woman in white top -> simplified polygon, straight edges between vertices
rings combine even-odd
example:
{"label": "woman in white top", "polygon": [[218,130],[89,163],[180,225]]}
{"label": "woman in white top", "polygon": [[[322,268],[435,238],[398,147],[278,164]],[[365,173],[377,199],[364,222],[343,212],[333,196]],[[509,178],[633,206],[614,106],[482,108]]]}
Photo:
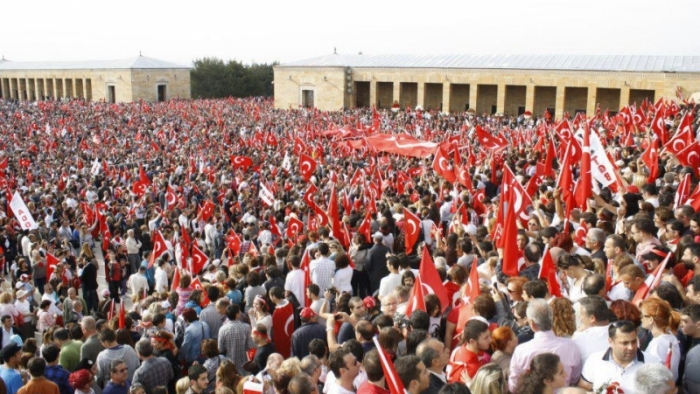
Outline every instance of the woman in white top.
{"label": "woman in white top", "polygon": [[582,288],[585,277],[591,273],[585,269],[583,260],[580,256],[575,254],[571,255],[566,254],[559,257],[557,262],[558,268],[565,273],[568,280],[568,290],[569,298],[573,304],[585,295]]}
{"label": "woman in white top", "polygon": [[348,255],[344,253],[339,253],[335,258],[336,270],[332,280],[333,284],[340,293],[346,292],[352,295],[352,288],[351,281],[353,273],[353,269],[350,266],[350,259]]}
{"label": "woman in white top", "polygon": [[265,325],[268,330],[268,332],[272,332],[272,317],[269,311],[268,306],[263,296],[258,295],[254,298],[252,310],[249,315],[251,322],[252,327],[259,323]]}
{"label": "woman in white top", "polygon": [[671,357],[671,370],[674,376],[674,381],[678,379],[678,370],[681,357],[681,353],[678,340],[675,335],[678,329],[680,322],[680,316],[678,312],[673,311],[669,303],[664,300],[652,296],[644,301],[641,305],[640,309],[642,313],[642,327],[651,331],[653,337],[646,349],[646,352],[658,358],[664,363],[670,350],[672,352]]}

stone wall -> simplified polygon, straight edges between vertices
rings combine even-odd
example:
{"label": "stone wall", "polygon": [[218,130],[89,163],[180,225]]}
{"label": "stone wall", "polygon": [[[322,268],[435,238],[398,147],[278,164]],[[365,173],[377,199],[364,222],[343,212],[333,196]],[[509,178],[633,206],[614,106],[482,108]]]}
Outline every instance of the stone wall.
{"label": "stone wall", "polygon": [[[496,112],[517,113],[518,106],[539,115],[548,107],[555,108],[555,116],[560,118],[565,109],[565,88],[583,88],[570,91],[566,108],[583,109],[591,115],[595,112],[596,104],[600,102],[602,110],[617,101],[619,106],[609,110],[616,111],[621,106],[642,101],[645,96],[654,101],[660,97],[675,98],[676,87],[681,86],[686,97],[700,90],[700,73],[670,73],[608,72],[553,70],[461,69],[421,68],[352,68],[351,81],[370,81],[370,106],[381,100],[381,107],[389,108],[388,86],[392,86],[393,94],[390,101],[405,99],[412,101],[415,96],[416,105],[443,103],[443,110],[463,111],[466,104],[480,112],[491,112],[492,106],[496,105]],[[337,110],[344,107],[352,107],[356,102],[355,93],[349,94],[340,87],[347,69],[343,67],[298,67],[276,66],[274,70],[275,80],[275,108],[298,108],[301,104],[300,85],[305,84],[314,89],[314,105],[321,110]],[[433,85],[426,88],[426,84],[442,84],[442,97],[438,102],[437,93],[439,89]],[[401,89],[403,83],[417,83],[417,88]],[[495,85],[484,89],[483,85]],[[523,97],[522,86],[526,90]]]}

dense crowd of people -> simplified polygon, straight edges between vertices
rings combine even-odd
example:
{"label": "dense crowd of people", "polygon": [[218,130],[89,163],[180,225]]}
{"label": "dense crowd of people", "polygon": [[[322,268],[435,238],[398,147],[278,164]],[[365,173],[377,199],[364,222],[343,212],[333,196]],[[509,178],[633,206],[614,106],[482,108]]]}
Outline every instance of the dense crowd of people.
{"label": "dense crowd of people", "polygon": [[[0,102],[0,189],[4,190],[0,212],[0,269],[3,275],[0,297],[0,393],[19,394],[307,393],[516,394],[555,393],[700,393],[700,299],[700,235],[699,162],[688,155],[698,148],[695,104],[661,100],[626,106],[617,114],[599,113],[555,120],[549,115],[495,116],[416,109],[320,111],[312,109],[275,110],[269,98],[116,103],[78,101]],[[595,168],[601,159],[606,156],[615,179],[606,183]],[[386,134],[413,141],[386,148],[373,142]]]}

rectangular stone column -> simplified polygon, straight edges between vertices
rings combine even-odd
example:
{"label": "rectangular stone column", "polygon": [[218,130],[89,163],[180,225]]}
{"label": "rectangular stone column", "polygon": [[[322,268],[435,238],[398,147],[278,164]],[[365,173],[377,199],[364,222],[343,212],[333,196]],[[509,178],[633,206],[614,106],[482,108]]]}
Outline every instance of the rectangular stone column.
{"label": "rectangular stone column", "polygon": [[620,90],[620,101],[619,108],[622,108],[630,104],[629,102],[630,98],[630,88],[627,86],[622,86]]}
{"label": "rectangular stone column", "polygon": [[525,111],[529,111],[534,113],[534,96],[535,86],[530,84],[526,86]]}
{"label": "rectangular stone column", "polygon": [[445,113],[449,113],[450,111],[450,104],[451,106],[450,99],[450,94],[451,86],[450,82],[445,82],[443,83],[442,100],[442,112]]}
{"label": "rectangular stone column", "polygon": [[555,113],[554,118],[556,119],[560,119],[563,117],[564,111],[565,87],[566,86],[557,86],[556,89]]}
{"label": "rectangular stone column", "polygon": [[597,100],[597,90],[596,86],[588,86],[587,101],[587,109],[586,109],[588,117],[592,116],[596,116],[595,115]]}
{"label": "rectangular stone column", "polygon": [[505,84],[498,84],[497,87],[497,112],[502,114],[505,113]]}
{"label": "rectangular stone column", "polygon": [[421,107],[425,108],[425,83],[421,82],[417,82],[417,97],[416,102],[417,106],[421,106]]}
{"label": "rectangular stone column", "polygon": [[478,84],[471,84],[469,90],[469,109],[471,109],[474,111],[478,110],[477,109],[477,100]]}
{"label": "rectangular stone column", "polygon": [[[377,105],[377,83],[375,80],[371,80],[370,83],[369,96],[370,106],[372,107],[376,107]],[[86,83],[84,79],[84,87],[86,87]],[[87,97],[87,94],[84,96]]]}
{"label": "rectangular stone column", "polygon": [[0,89],[2,89],[2,97],[6,99],[10,98],[9,87],[9,79],[4,78],[0,78]]}
{"label": "rectangular stone column", "polygon": [[392,106],[394,102],[401,104],[400,99],[400,95],[401,89],[400,91],[401,86],[401,82],[397,81],[393,82],[393,95]]}

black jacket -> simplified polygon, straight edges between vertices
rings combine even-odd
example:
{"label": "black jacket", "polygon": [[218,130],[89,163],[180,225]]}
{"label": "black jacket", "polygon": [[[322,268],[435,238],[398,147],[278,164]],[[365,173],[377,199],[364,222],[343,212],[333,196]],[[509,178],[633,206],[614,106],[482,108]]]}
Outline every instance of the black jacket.
{"label": "black jacket", "polygon": [[308,345],[314,339],[320,339],[326,342],[326,326],[318,323],[305,323],[292,334],[292,356],[297,357],[301,359],[309,354]]}
{"label": "black jacket", "polygon": [[370,278],[370,292],[373,293],[379,289],[381,279],[388,275],[389,273],[386,262],[388,261],[386,255],[390,250],[382,243],[376,243],[370,250],[365,263],[365,268]]}
{"label": "black jacket", "polygon": [[89,263],[84,266],[82,273],[80,277],[81,283],[82,281],[83,290],[97,290],[98,286],[97,279],[97,269],[96,265],[92,263]]}

